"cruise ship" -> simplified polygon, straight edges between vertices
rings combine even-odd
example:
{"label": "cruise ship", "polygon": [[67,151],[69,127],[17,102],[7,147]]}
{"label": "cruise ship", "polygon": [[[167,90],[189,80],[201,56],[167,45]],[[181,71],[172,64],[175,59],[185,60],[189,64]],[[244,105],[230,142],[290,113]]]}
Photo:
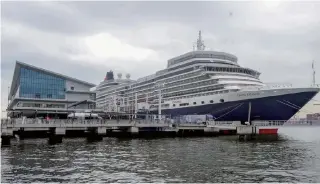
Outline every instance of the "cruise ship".
{"label": "cruise ship", "polygon": [[158,71],[154,74],[135,80],[130,79],[130,73],[123,79],[121,73],[117,73],[118,79],[114,78],[113,71],[108,72],[105,78],[96,88],[96,106],[107,112],[126,113],[134,113],[145,112],[150,114],[169,115],[173,117],[183,115],[211,115],[215,120],[224,121],[234,121],[263,120],[288,120],[295,114],[319,92],[319,87],[313,86],[306,88],[293,88],[290,84],[280,85],[268,85],[259,80],[260,72],[249,68],[241,67],[236,56],[229,53],[206,50],[200,30],[197,41],[192,51],[173,58],[168,60],[166,68]]}

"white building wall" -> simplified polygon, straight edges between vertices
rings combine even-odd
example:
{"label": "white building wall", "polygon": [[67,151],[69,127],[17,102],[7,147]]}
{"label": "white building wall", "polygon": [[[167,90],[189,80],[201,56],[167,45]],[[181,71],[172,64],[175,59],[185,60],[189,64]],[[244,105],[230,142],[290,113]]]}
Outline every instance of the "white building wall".
{"label": "white building wall", "polygon": [[308,102],[304,107],[302,107],[300,111],[295,114],[295,117],[300,118],[306,118],[307,113],[308,114],[319,113],[320,111],[320,105],[316,105],[319,104],[313,101]]}
{"label": "white building wall", "polygon": [[72,107],[68,108],[71,109],[90,109],[91,106],[87,104],[79,104],[79,105]]}
{"label": "white building wall", "polygon": [[19,87],[18,87],[14,97],[15,98],[19,97],[20,89],[20,84]]}
{"label": "white building wall", "polygon": [[66,93],[66,99],[69,101],[76,101],[89,100],[90,98],[90,94],[78,93]]}
{"label": "white building wall", "polygon": [[71,87],[74,87],[74,91],[90,91],[90,89],[91,87],[87,85],[78,83],[73,81],[66,80],[66,89],[67,91],[71,91]]}

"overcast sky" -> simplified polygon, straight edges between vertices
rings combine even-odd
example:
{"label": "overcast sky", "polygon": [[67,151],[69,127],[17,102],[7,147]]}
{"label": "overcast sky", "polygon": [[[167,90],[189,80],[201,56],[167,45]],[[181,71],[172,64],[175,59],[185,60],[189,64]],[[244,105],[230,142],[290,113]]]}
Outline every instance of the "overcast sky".
{"label": "overcast sky", "polygon": [[[130,73],[133,79],[148,75],[166,67],[168,59],[192,50],[192,45],[197,38],[198,30],[202,30],[206,46],[212,50],[229,52],[237,56],[239,65],[257,70],[262,73],[260,78],[263,82],[290,83],[300,86],[310,86],[312,81],[311,62],[315,59],[316,78],[320,84],[320,2],[286,2],[273,1],[269,2],[1,2],[1,106],[3,111],[7,104],[7,91],[12,79],[14,65],[16,60],[47,69],[86,81],[98,84],[104,77],[107,71],[111,70],[115,72]],[[320,100],[319,94],[316,99]]]}

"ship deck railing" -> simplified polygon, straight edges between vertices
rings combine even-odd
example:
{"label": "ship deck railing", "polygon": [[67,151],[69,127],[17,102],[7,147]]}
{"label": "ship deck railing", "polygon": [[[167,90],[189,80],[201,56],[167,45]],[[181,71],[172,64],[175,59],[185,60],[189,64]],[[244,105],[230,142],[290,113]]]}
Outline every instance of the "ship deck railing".
{"label": "ship deck railing", "polygon": [[[283,89],[297,87],[303,87],[301,86],[293,86],[292,84],[288,83],[265,83],[264,86],[245,86],[240,88],[240,91],[244,91],[259,90],[276,89]],[[313,88],[320,88],[320,84],[314,84],[309,87]]]}
{"label": "ship deck railing", "polygon": [[266,84],[263,86],[245,86],[240,88],[241,91],[259,90],[275,89],[291,88],[293,87],[292,84],[284,83],[283,84],[279,83],[280,84]]}

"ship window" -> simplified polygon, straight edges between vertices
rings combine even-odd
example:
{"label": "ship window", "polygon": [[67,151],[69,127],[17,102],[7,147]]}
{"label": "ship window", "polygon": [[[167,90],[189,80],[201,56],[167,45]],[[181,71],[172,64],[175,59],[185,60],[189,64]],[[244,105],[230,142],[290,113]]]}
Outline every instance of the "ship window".
{"label": "ship window", "polygon": [[194,105],[196,105],[196,102],[193,102]]}
{"label": "ship window", "polygon": [[74,90],[74,87],[73,86],[69,87],[72,89],[70,90]]}
{"label": "ship window", "polygon": [[190,104],[188,103],[184,103],[180,104],[180,106],[188,106]]}
{"label": "ship window", "polygon": [[173,104],[173,107],[175,107],[175,104]]}
{"label": "ship window", "polygon": [[210,100],[210,103],[213,103],[213,100]]}
{"label": "ship window", "polygon": [[224,99],[220,99],[220,102],[224,102]]}
{"label": "ship window", "polygon": [[204,104],[204,101],[200,102],[203,104]]}

